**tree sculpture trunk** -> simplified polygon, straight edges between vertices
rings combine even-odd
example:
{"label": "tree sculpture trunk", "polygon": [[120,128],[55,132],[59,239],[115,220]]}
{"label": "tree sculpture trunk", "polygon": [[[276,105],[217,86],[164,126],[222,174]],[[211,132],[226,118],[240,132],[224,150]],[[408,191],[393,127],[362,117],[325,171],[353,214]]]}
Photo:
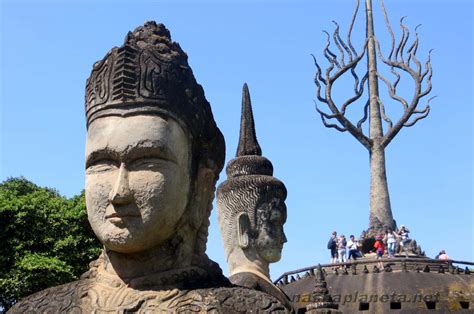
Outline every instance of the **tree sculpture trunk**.
{"label": "tree sculpture trunk", "polygon": [[378,138],[373,142],[370,154],[370,169],[371,173],[370,196],[370,208],[369,229],[369,233],[376,233],[382,231],[383,227],[391,227],[394,231],[395,225],[392,214],[389,193],[386,173],[385,160],[385,152]]}
{"label": "tree sculpture trunk", "polygon": [[380,109],[377,69],[375,38],[373,20],[372,5],[371,0],[366,0],[367,44],[368,80],[369,89],[370,125],[369,137],[371,140],[371,146],[369,150],[370,158],[371,183],[370,188],[370,207],[369,232],[375,233],[383,227],[388,227],[395,228],[391,210],[386,172],[384,148],[382,144],[383,132]]}

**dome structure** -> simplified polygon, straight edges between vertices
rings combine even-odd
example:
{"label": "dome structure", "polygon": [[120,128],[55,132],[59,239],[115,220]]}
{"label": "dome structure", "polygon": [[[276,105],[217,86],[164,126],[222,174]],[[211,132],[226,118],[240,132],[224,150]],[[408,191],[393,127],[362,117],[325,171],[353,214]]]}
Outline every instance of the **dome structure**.
{"label": "dome structure", "polygon": [[384,268],[380,270],[377,266],[378,260],[370,256],[353,262],[313,266],[285,273],[275,281],[279,286],[289,297],[297,313],[305,313],[314,301],[315,284],[320,280],[321,276],[317,276],[318,266],[323,270],[327,289],[337,310],[346,313],[380,313],[393,312],[412,313],[451,312],[456,311],[471,313],[474,308],[474,280],[470,268],[474,263],[458,261],[441,261],[423,257],[413,258],[399,258],[383,259]]}

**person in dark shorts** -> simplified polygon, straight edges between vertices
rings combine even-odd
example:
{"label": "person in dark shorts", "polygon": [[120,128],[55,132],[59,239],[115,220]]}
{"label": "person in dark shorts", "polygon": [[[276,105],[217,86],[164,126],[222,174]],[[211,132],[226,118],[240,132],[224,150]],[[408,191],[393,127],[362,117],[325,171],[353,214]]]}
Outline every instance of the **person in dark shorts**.
{"label": "person in dark shorts", "polygon": [[355,260],[357,259],[358,254],[358,250],[357,243],[355,239],[354,235],[350,235],[350,239],[347,243],[348,255],[348,260],[352,259]]}
{"label": "person in dark shorts", "polygon": [[333,231],[331,236],[328,242],[327,248],[329,249],[331,254],[331,258],[330,263],[337,263],[338,258],[337,239],[337,232],[335,231]]}

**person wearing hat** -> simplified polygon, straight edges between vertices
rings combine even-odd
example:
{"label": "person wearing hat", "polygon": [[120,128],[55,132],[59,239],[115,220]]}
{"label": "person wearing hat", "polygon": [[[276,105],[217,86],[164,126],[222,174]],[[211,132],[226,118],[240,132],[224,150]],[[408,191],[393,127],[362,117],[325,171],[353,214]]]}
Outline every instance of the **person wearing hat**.
{"label": "person wearing hat", "polygon": [[398,230],[397,234],[400,238],[400,251],[405,251],[407,258],[408,256],[407,247],[406,247],[409,242],[411,241],[409,238],[409,233],[410,231],[404,226],[406,225],[401,225],[399,230]]}

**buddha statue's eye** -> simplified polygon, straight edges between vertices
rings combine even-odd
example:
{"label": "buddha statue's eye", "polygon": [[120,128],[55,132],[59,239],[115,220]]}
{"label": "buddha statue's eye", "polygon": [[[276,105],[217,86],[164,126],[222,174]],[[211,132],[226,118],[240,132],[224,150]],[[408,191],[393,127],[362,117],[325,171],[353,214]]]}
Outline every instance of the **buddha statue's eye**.
{"label": "buddha statue's eye", "polygon": [[136,159],[129,163],[128,167],[129,171],[151,170],[155,170],[160,169],[164,166],[162,165],[168,161],[166,160],[161,158],[155,157],[147,157],[145,158],[140,158]]}
{"label": "buddha statue's eye", "polygon": [[119,164],[115,161],[110,159],[101,159],[95,161],[88,166],[86,172],[89,173],[97,173],[115,170],[119,168]]}

